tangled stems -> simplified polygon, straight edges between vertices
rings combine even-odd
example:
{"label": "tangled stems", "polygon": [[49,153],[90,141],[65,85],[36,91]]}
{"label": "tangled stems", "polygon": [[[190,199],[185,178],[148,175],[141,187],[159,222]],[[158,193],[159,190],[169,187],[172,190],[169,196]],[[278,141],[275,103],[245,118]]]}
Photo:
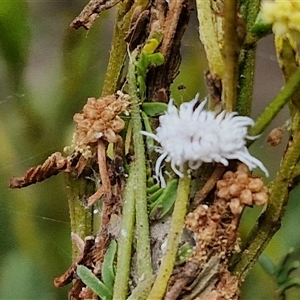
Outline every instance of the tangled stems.
{"label": "tangled stems", "polygon": [[147,207],[146,182],[146,172],[144,147],[143,138],[140,133],[142,127],[139,104],[139,99],[137,95],[137,87],[135,69],[135,62],[137,55],[137,51],[132,53],[128,74],[128,79],[129,93],[131,97],[131,112],[133,131],[133,144],[135,157],[135,161],[131,165],[129,175],[125,189],[123,211],[122,225],[120,237],[118,244],[117,270],[116,274],[113,298],[117,300],[126,299],[129,279],[132,243],[133,239],[134,225],[135,223],[136,237],[137,273],[139,278],[148,279],[152,274],[150,248],[149,229]]}
{"label": "tangled stems", "polygon": [[189,200],[190,186],[191,180],[187,173],[187,167],[184,172],[183,178],[180,178],[178,183],[177,194],[174,207],[166,249],[166,251],[161,264],[155,281],[152,289],[147,299],[149,300],[154,299],[162,299],[165,293],[168,282],[173,270],[178,246],[184,225],[185,218],[187,210],[187,205]]}
{"label": "tangled stems", "polygon": [[245,248],[239,256],[237,261],[234,266],[233,271],[237,273],[243,279],[254,264],[264,249],[278,229],[279,230],[281,218],[284,212],[284,208],[288,199],[288,189],[291,182],[294,168],[300,157],[300,132],[297,132],[290,143],[282,162],[280,169],[273,183],[272,182],[271,192],[268,205],[266,210],[260,217],[250,234]]}

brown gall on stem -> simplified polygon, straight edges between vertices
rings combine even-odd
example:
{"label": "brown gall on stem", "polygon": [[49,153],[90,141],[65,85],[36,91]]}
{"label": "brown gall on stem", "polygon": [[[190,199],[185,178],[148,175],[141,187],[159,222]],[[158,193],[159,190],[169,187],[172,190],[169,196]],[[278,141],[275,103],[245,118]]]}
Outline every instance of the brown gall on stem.
{"label": "brown gall on stem", "polygon": [[204,292],[200,292],[195,296],[195,291],[191,290],[186,299],[191,299],[190,295],[204,299],[218,299],[223,300],[228,299],[237,300],[240,296],[240,282],[237,277],[232,275],[228,269],[230,259],[233,253],[239,252],[240,241],[237,231],[240,219],[245,206],[262,205],[266,204],[269,196],[269,193],[261,178],[251,175],[248,168],[245,164],[239,164],[236,171],[227,171],[216,183],[215,199],[212,204],[206,204],[200,203],[197,208],[187,215],[185,223],[187,229],[193,233],[195,244],[193,254],[188,261],[198,262],[199,270],[208,263],[212,257],[216,257],[220,262],[216,275],[217,280],[209,289]]}
{"label": "brown gall on stem", "polygon": [[77,125],[76,131],[73,137],[73,145],[74,149],[82,153],[86,157],[91,156],[90,149],[96,146],[99,139],[104,140],[110,143],[116,143],[118,137],[118,133],[125,127],[125,123],[119,116],[121,113],[126,112],[129,105],[129,96],[119,92],[117,96],[113,95],[109,95],[98,99],[94,98],[89,98],[83,108],[82,113],[76,113],[73,118]]}
{"label": "brown gall on stem", "polygon": [[83,155],[88,157],[92,155],[91,149],[97,148],[97,157],[101,182],[101,186],[87,201],[88,207],[94,203],[104,195],[111,196],[111,186],[107,167],[106,154],[107,143],[117,143],[119,139],[118,133],[125,127],[125,123],[119,115],[124,112],[126,113],[129,105],[129,96],[119,92],[117,96],[113,95],[106,96],[98,99],[93,98],[89,98],[86,104],[84,105],[82,113],[78,113],[74,115],[74,121],[78,124],[73,139],[73,146],[77,151],[82,152]]}
{"label": "brown gall on stem", "polygon": [[271,144],[270,145],[270,146],[274,147],[280,144],[281,144],[283,136],[283,129],[281,127],[277,127],[273,129],[272,130],[267,137],[267,143]]}

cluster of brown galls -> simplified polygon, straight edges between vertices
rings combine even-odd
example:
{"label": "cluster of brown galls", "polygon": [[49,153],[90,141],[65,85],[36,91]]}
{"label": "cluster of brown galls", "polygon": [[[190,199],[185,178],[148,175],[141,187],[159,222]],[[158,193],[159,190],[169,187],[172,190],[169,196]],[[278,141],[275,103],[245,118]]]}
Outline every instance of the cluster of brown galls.
{"label": "cluster of brown galls", "polygon": [[199,251],[198,258],[202,260],[206,260],[208,253],[208,249],[216,249],[223,257],[228,250],[228,243],[234,245],[236,236],[231,234],[236,231],[237,224],[235,220],[239,219],[245,206],[263,205],[267,202],[269,193],[261,178],[252,176],[248,168],[245,164],[240,164],[236,172],[228,171],[223,175],[222,179],[217,181],[216,186],[215,199],[212,205],[201,204],[192,212],[189,213],[186,218],[186,227],[195,233],[196,243],[199,242],[200,246],[204,251]]}
{"label": "cluster of brown galls", "polygon": [[237,235],[237,229],[242,212],[245,206],[263,205],[267,202],[269,193],[261,178],[257,177],[251,175],[246,165],[240,163],[236,172],[228,171],[217,182],[214,202],[211,204],[201,204],[193,211],[187,215],[185,224],[187,229],[193,232],[194,239],[196,244],[194,248],[193,254],[190,259],[205,264],[211,256],[216,256],[220,259],[221,265],[219,272],[219,278],[218,287],[211,291],[210,295],[207,299],[238,299],[239,291],[238,284],[238,280],[227,271],[228,260],[232,253],[240,251],[239,245],[240,241]]}
{"label": "cluster of brown galls", "polygon": [[254,177],[250,174],[248,169],[246,165],[240,164],[238,167],[236,172],[229,171],[224,174],[222,179],[217,182],[217,192],[216,194],[217,198],[227,201],[230,209],[233,214],[241,214],[244,206],[263,205],[267,202],[268,198],[268,188],[264,186],[263,180],[259,177]]}
{"label": "cluster of brown galls", "polygon": [[129,96],[120,92],[116,95],[109,95],[98,99],[94,98],[89,98],[86,104],[84,105],[82,113],[76,113],[73,118],[77,125],[76,131],[73,140],[74,150],[82,153],[83,155],[88,157],[91,153],[90,149],[94,146],[99,138],[101,138],[111,143],[115,143],[117,140],[117,134],[124,128],[125,124],[119,115],[126,110],[129,105]]}

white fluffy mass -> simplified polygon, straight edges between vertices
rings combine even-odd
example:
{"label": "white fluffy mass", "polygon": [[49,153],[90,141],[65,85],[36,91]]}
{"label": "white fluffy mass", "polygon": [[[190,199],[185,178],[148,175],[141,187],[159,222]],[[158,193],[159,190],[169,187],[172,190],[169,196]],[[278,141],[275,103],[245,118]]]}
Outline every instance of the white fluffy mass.
{"label": "white fluffy mass", "polygon": [[245,116],[237,116],[236,112],[230,112],[222,111],[218,116],[215,112],[204,110],[206,101],[201,102],[199,106],[195,109],[198,99],[198,94],[192,101],[181,104],[179,109],[175,106],[172,98],[169,103],[167,112],[159,118],[160,125],[157,129],[155,134],[143,131],[141,133],[154,139],[162,146],[156,147],[156,151],[161,154],[156,163],[155,170],[156,175],[162,187],[165,187],[165,181],[162,172],[162,165],[163,161],[170,162],[172,170],[180,177],[183,177],[183,173],[184,164],[187,163],[190,169],[194,170],[200,167],[203,162],[208,163],[216,162],[221,163],[226,166],[229,164],[228,160],[232,159],[236,159],[246,164],[251,169],[258,167],[268,176],[268,171],[258,159],[250,155],[246,146],[246,139],[254,138],[247,136],[248,127],[254,125],[254,121],[250,118]]}

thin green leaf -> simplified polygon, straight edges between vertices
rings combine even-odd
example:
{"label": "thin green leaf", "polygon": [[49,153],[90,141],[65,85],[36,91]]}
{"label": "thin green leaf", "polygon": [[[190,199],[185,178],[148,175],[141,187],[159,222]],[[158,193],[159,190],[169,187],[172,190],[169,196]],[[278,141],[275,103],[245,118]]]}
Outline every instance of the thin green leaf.
{"label": "thin green leaf", "polygon": [[135,201],[136,217],[136,242],[137,269],[136,267],[138,277],[142,276],[146,278],[152,275],[151,254],[149,236],[149,227],[147,205],[147,195],[146,190],[147,186],[146,182],[147,178],[146,161],[145,147],[143,137],[140,133],[143,129],[139,103],[144,99],[143,95],[143,91],[140,90],[141,99],[137,94],[136,71],[134,63],[136,60],[138,54],[137,50],[134,50],[131,57],[132,62],[129,66],[127,80],[128,78],[128,91],[131,97],[131,117],[133,124],[133,137],[132,135],[134,153],[136,162],[135,174],[136,202]]}
{"label": "thin green leaf", "polygon": [[116,255],[117,249],[117,244],[115,240],[111,240],[110,244],[104,257],[104,259],[101,272],[103,281],[107,288],[112,291],[113,289],[114,282],[115,278],[114,261]]}
{"label": "thin green leaf", "polygon": [[132,246],[134,230],[135,213],[136,191],[136,162],[133,162],[130,166],[128,179],[125,187],[123,200],[124,202],[122,213],[122,220],[120,234],[118,240],[118,247],[117,262],[115,282],[113,296],[115,300],[125,300],[127,295],[128,286],[130,271],[130,265],[132,254]]}
{"label": "thin green leaf", "polygon": [[[145,130],[148,132],[152,133],[152,130],[149,119],[147,115],[143,110],[141,113],[141,114],[143,121]],[[150,155],[151,157],[151,153],[154,149],[154,140],[148,136],[146,138],[146,145],[149,157]],[[153,178],[148,179],[147,186],[152,185],[154,185],[154,181]],[[150,183],[150,179],[152,183]]]}
{"label": "thin green leaf", "polygon": [[112,294],[110,290],[97,278],[95,274],[93,274],[91,270],[90,270],[86,267],[82,265],[78,265],[76,270],[77,274],[85,285],[88,287],[95,293],[103,300],[111,300],[112,298]]}
{"label": "thin green leaf", "polygon": [[159,31],[155,31],[157,32],[153,32],[142,49],[146,54],[150,54],[154,53],[157,48],[161,42],[163,37],[162,33]]}
{"label": "thin green leaf", "polygon": [[147,69],[149,65],[148,55],[144,52],[141,52],[139,59],[135,62],[135,66],[138,73],[138,74],[143,76],[144,78],[146,75]]}
{"label": "thin green leaf", "polygon": [[152,203],[154,204],[150,205],[150,207],[151,209],[151,206],[156,205],[153,203],[154,202],[163,194],[163,189],[160,189],[158,190],[149,196],[148,201],[150,203]]}
{"label": "thin green leaf", "polygon": [[149,64],[153,64],[157,66],[159,66],[163,64],[164,62],[164,58],[162,54],[158,52],[159,53],[149,54],[147,58],[148,58],[148,60]]}
{"label": "thin green leaf", "polygon": [[178,180],[176,179],[171,179],[167,184],[166,188],[164,189],[162,194],[156,202],[150,208],[150,212],[149,217],[152,219],[158,219],[164,217],[170,210],[173,206],[174,203],[176,199],[177,193]]}
{"label": "thin green leaf", "polygon": [[147,116],[152,117],[160,115],[167,111],[168,106],[167,105],[167,104],[159,102],[146,102],[142,104],[142,108],[143,112],[145,112]]}
{"label": "thin green leaf", "polygon": [[166,249],[153,286],[147,299],[161,299],[163,298],[171,275],[173,271],[177,252],[178,246],[183,229],[184,225],[185,218],[187,211],[187,206],[189,201],[190,189],[191,180],[187,173],[187,165],[184,168],[184,176],[178,180],[178,189],[171,220]]}
{"label": "thin green leaf", "polygon": [[148,194],[152,194],[159,190],[160,190],[160,188],[159,184],[156,184],[152,186],[147,188],[147,192]]}
{"label": "thin green leaf", "polygon": [[157,48],[160,42],[160,41],[155,38],[152,38],[148,39],[142,50],[143,51],[147,54],[150,54],[154,53],[154,52]]}

